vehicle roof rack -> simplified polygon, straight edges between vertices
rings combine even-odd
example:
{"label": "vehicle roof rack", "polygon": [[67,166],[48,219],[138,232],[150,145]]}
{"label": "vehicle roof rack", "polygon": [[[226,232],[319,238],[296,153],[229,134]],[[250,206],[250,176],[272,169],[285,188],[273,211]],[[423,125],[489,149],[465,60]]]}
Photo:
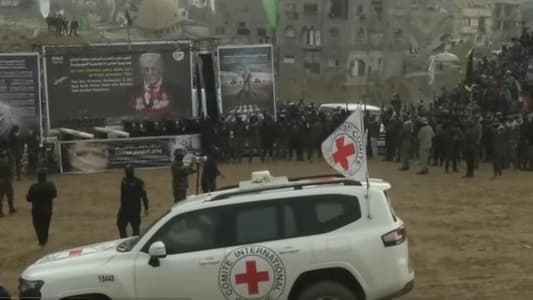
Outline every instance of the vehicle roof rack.
{"label": "vehicle roof rack", "polygon": [[324,179],[329,179],[333,178],[340,179],[347,179],[347,178],[341,175],[337,174],[327,174],[325,175],[318,175],[302,177],[290,178],[289,179],[290,182],[307,180]]}
{"label": "vehicle roof rack", "polygon": [[[317,175],[302,177],[289,178],[288,181],[290,182],[294,182],[308,180],[313,180],[324,179],[324,180],[333,178],[340,179],[347,178],[343,176],[338,174],[329,174],[327,175]],[[217,189],[217,192],[220,192],[228,190],[235,189],[239,188],[239,185],[230,185],[232,186],[227,186]]]}
{"label": "vehicle roof rack", "polygon": [[[232,197],[250,194],[254,194],[263,192],[283,189],[287,189],[302,190],[304,187],[337,184],[342,184],[346,186],[362,186],[361,182],[350,179],[341,176],[335,175],[330,176],[316,176],[290,179],[288,184],[280,184],[276,185],[259,187],[254,189],[239,190],[232,192],[225,193],[217,195],[209,201],[215,201],[227,199]],[[300,182],[307,180],[321,179],[322,178],[335,178],[321,181]],[[238,188],[238,186],[233,187],[227,187],[218,191],[221,191]]]}

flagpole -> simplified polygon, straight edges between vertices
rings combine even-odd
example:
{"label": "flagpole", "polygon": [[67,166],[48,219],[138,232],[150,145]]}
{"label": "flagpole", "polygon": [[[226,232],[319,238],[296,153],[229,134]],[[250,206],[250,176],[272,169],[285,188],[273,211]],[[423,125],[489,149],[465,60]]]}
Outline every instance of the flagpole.
{"label": "flagpole", "polygon": [[129,12],[129,8],[128,10],[126,10],[127,28],[127,34],[128,46],[128,50],[131,50],[131,31],[130,33],[131,26],[133,22],[133,21]]}
{"label": "flagpole", "polygon": [[[361,102],[358,109],[360,115],[361,129],[363,136],[363,142],[365,154],[365,158],[368,162],[367,153],[367,143],[368,133],[364,125],[364,118],[362,110],[363,105]],[[368,209],[368,213],[367,218],[372,220],[372,216],[370,206],[370,200],[369,195],[370,185],[368,167],[367,165],[365,177],[366,175],[366,191],[365,198],[367,202]]]}

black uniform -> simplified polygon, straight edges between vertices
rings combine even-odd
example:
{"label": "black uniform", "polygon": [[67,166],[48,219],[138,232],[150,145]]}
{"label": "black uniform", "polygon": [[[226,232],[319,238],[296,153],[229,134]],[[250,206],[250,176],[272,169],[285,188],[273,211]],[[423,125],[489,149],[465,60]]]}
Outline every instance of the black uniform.
{"label": "black uniform", "polygon": [[127,237],[127,227],[129,223],[132,226],[133,236],[137,236],[140,232],[141,216],[141,200],[144,206],[146,212],[149,208],[147,195],[143,181],[132,174],[128,174],[123,179],[121,185],[121,204],[117,218],[117,225],[119,230],[120,238],[124,238]]}
{"label": "black uniform", "polygon": [[205,193],[214,192],[216,189],[216,179],[221,173],[218,168],[218,162],[216,156],[212,155],[209,155],[207,160],[204,165],[202,171],[201,181],[202,191]]}
{"label": "black uniform", "polygon": [[10,300],[11,298],[11,296],[8,290],[2,285],[0,285],[0,299],[5,300]]}
{"label": "black uniform", "polygon": [[313,160],[312,159],[313,153],[316,148],[314,134],[316,133],[313,128],[311,120],[307,119],[303,121],[302,132],[302,139],[303,143],[306,153],[307,157],[305,158],[309,161]]}
{"label": "black uniform", "polygon": [[460,149],[461,148],[460,144],[463,138],[463,133],[458,125],[454,123],[450,123],[444,132],[444,146],[445,168],[445,172],[448,172],[451,164],[453,172],[458,172],[457,163],[459,159]]}
{"label": "black uniform", "polygon": [[77,20],[72,20],[70,23],[70,29],[69,36],[72,36],[74,34],[76,36],[78,36],[78,32],[79,24]]}
{"label": "black uniform", "polygon": [[46,174],[42,173],[39,173],[39,182],[32,185],[29,190],[27,196],[27,201],[32,203],[32,214],[34,227],[38,240],[40,246],[44,247],[48,241],[48,234],[52,213],[53,201],[57,196],[57,191],[55,186],[53,183],[46,180]]}
{"label": "black uniform", "polygon": [[445,132],[443,126],[443,124],[439,122],[435,127],[435,136],[433,139],[433,148],[432,150],[433,166],[443,166],[445,159]]}
{"label": "black uniform", "polygon": [[409,170],[410,166],[409,167],[410,160],[412,156],[413,142],[413,131],[414,129],[412,121],[406,121],[402,126],[402,128],[400,132],[400,136],[401,152],[400,154],[402,165],[400,170],[405,171]]}
{"label": "black uniform", "polygon": [[275,140],[276,128],[274,122],[270,118],[266,118],[261,127],[262,149],[262,154],[261,159],[264,163],[266,157],[269,156],[273,160],[274,154],[274,144]]}
{"label": "black uniform", "polygon": [[299,161],[303,161],[303,144],[302,139],[303,127],[300,120],[291,120],[289,127],[289,160],[293,160],[292,159],[294,152],[296,152],[296,159]]}
{"label": "black uniform", "polygon": [[8,145],[10,149],[11,160],[14,165],[16,172],[17,178],[20,182],[21,178],[22,158],[24,150],[24,144],[21,138],[19,128],[18,126],[14,126],[9,135]]}
{"label": "black uniform", "polygon": [[377,144],[380,134],[380,125],[378,121],[377,121],[375,117],[371,117],[368,126],[368,135],[369,143],[371,151],[370,150],[371,155],[369,155],[370,158],[374,158],[378,157],[379,154],[377,150],[378,149]]}
{"label": "black uniform", "polygon": [[396,131],[399,129],[395,128],[395,122],[391,119],[389,119],[384,122],[386,130],[385,137],[386,154],[384,160],[385,161],[393,161],[395,157],[395,151],[396,147],[397,137]]}
{"label": "black uniform", "polygon": [[464,133],[464,156],[466,161],[467,167],[467,174],[463,177],[469,178],[474,176],[474,169],[475,151],[477,138],[477,134],[475,129],[472,124],[468,124],[466,129]]}
{"label": "black uniform", "polygon": [[7,196],[9,211],[10,214],[17,212],[14,207],[14,196],[12,180],[13,178],[12,169],[10,163],[5,155],[2,157],[0,157],[0,217],[3,217],[3,202],[4,196]]}
{"label": "black uniform", "polygon": [[493,145],[492,150],[493,150],[492,154],[493,168],[494,172],[494,176],[502,176],[502,171],[504,167],[505,156],[506,144],[506,139],[504,131],[503,125],[499,123],[494,125],[492,136]]}
{"label": "black uniform", "polygon": [[40,152],[39,138],[37,134],[32,130],[28,136],[28,142],[27,140],[28,150],[27,148],[28,154],[28,163],[29,173],[31,176],[35,176],[37,172],[37,168],[39,161],[39,150]]}

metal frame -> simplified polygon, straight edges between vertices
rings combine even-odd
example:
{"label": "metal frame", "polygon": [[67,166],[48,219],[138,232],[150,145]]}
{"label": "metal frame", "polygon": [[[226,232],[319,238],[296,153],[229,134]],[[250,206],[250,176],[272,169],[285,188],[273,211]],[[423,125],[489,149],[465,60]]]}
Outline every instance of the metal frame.
{"label": "metal frame", "polygon": [[[311,176],[301,177],[289,178],[288,181],[290,182],[294,182],[306,180],[314,180],[316,179],[329,180],[329,178],[336,178],[338,179],[345,178],[344,176],[337,174],[331,174],[327,175],[321,175]],[[217,191],[225,191],[227,190],[239,188],[239,185],[234,185],[230,186],[227,186],[217,189]]]}
{"label": "metal frame", "polygon": [[[339,176],[336,176],[334,180],[329,180],[306,182],[301,182],[305,180],[310,180],[324,178],[324,176],[313,176],[315,177],[310,177],[298,179],[290,179],[289,183],[270,186],[260,187],[253,189],[241,190],[233,192],[230,192],[218,195],[208,201],[216,201],[225,200],[232,197],[259,193],[267,191],[271,191],[284,189],[288,189],[301,190],[305,187],[312,186],[317,186],[337,184],[341,184],[347,186],[362,186],[361,182]],[[221,191],[228,189],[230,188],[225,188]]]}
{"label": "metal frame", "polygon": [[172,135],[160,136],[136,137],[124,138],[102,139],[83,139],[64,141],[59,141],[60,144],[69,144],[83,142],[91,143],[96,142],[117,142],[130,141],[149,140],[168,139],[172,139],[177,137],[190,136],[201,136],[200,134],[196,133],[192,134]]}
{"label": "metal frame", "polygon": [[49,99],[48,79],[48,75],[46,56],[46,46],[43,46],[42,49],[42,57],[41,57],[43,65],[44,85],[45,100],[46,118],[46,125],[47,133],[49,133],[51,129],[50,120]]}

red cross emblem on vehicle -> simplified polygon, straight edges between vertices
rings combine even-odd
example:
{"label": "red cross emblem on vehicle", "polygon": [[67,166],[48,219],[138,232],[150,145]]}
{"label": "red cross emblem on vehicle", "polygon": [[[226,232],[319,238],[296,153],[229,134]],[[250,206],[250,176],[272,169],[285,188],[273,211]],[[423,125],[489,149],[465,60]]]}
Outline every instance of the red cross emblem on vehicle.
{"label": "red cross emblem on vehicle", "polygon": [[69,256],[71,257],[76,256],[80,256],[82,254],[83,250],[84,249],[74,249],[76,250],[72,250],[69,252]]}
{"label": "red cross emblem on vehicle", "polygon": [[246,270],[244,273],[236,274],[235,278],[237,284],[246,284],[248,287],[248,291],[249,295],[255,295],[259,294],[259,284],[262,282],[267,282],[271,279],[268,271],[257,271],[257,265],[256,261],[246,261]]}
{"label": "red cross emblem on vehicle", "polygon": [[348,158],[353,155],[357,154],[357,150],[354,144],[352,143],[345,144],[345,136],[341,136],[336,139],[336,146],[337,150],[338,151],[333,154],[333,159],[336,164],[339,164],[346,172],[349,168],[349,162]]}
{"label": "red cross emblem on vehicle", "polygon": [[263,246],[248,246],[235,249],[226,255],[219,269],[218,277],[218,281],[222,296],[227,300],[261,299],[276,300],[280,299],[285,290],[286,282],[286,271],[282,259],[275,251]]}

